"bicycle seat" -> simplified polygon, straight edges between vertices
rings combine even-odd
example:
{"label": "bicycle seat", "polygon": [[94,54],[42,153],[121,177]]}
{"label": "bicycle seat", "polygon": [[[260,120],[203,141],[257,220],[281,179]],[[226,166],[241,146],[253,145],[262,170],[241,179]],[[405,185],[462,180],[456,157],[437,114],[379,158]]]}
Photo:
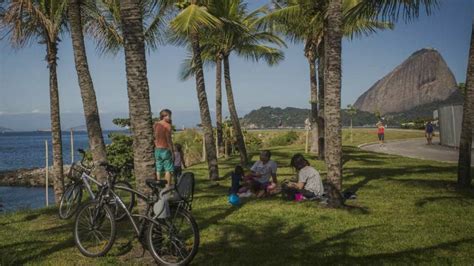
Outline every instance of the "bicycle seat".
{"label": "bicycle seat", "polygon": [[119,173],[120,171],[120,169],[119,168],[105,162],[103,162],[98,165],[105,167],[106,171],[110,173]]}
{"label": "bicycle seat", "polygon": [[145,181],[147,186],[153,189],[157,189],[164,188],[166,186],[167,182],[166,180],[160,180],[150,179],[146,179]]}

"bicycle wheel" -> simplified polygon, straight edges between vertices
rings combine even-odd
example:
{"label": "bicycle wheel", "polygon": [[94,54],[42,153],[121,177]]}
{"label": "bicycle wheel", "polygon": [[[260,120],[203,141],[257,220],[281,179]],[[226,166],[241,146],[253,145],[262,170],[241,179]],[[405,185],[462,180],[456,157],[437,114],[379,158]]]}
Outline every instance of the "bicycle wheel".
{"label": "bicycle wheel", "polygon": [[63,195],[62,195],[59,207],[59,217],[62,219],[68,219],[74,215],[80,205],[82,197],[82,189],[81,185],[75,184],[72,184],[68,185]]}
{"label": "bicycle wheel", "polygon": [[96,201],[91,201],[81,207],[76,217],[74,229],[74,238],[76,245],[82,254],[88,257],[95,257],[104,256],[110,249],[115,241],[116,231],[116,226],[114,216],[112,211],[108,205],[100,203]]}
{"label": "bicycle wheel", "polygon": [[[126,187],[132,189],[132,187],[128,182],[124,181],[119,181],[115,183],[114,193],[123,201],[123,202],[129,212],[132,212],[133,207],[135,203],[135,193],[119,188],[122,187]],[[126,217],[126,213],[124,209],[122,207],[118,206],[114,199],[113,198],[110,202],[110,206],[114,213],[115,219],[116,221],[120,221]]]}
{"label": "bicycle wheel", "polygon": [[199,230],[197,224],[194,219],[188,211],[181,209],[172,211],[170,218],[156,220],[160,224],[150,223],[147,233],[147,244],[151,254],[157,263],[167,265],[185,265],[190,263],[198,251],[199,243]]}

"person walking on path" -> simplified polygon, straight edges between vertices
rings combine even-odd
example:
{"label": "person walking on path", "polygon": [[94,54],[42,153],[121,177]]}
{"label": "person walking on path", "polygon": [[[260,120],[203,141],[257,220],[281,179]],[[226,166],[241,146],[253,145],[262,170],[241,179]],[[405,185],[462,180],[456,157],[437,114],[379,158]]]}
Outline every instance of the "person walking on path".
{"label": "person walking on path", "polygon": [[432,138],[434,134],[434,128],[431,122],[432,121],[428,121],[425,127],[425,134],[427,141],[427,145],[432,145]]}
{"label": "person walking on path", "polygon": [[171,178],[174,171],[174,163],[173,165],[174,157],[174,148],[171,135],[172,128],[171,125],[171,116],[172,114],[170,110],[165,109],[160,112],[160,120],[154,124],[155,149],[156,171],[158,179],[161,179],[163,171],[168,186],[171,185]]}
{"label": "person walking on path", "polygon": [[377,129],[379,143],[381,147],[384,145],[384,139],[385,127],[383,123],[384,122],[379,121],[377,124],[378,131]]}

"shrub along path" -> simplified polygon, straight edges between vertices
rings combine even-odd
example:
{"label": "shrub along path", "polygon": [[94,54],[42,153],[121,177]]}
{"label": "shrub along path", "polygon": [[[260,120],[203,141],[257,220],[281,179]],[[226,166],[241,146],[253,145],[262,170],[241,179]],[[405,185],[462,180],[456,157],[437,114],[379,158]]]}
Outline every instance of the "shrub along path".
{"label": "shrub along path", "polygon": [[[202,177],[206,171],[204,163],[190,168],[198,176],[193,213],[196,217],[201,231],[201,246],[193,264],[204,265],[272,264],[378,264],[382,263],[401,264],[414,263],[472,265],[474,261],[474,191],[458,192],[454,190],[457,165],[426,161],[364,151],[352,146],[367,142],[367,130],[356,131],[353,144],[344,146],[344,188],[355,192],[358,198],[347,202],[351,207],[345,210],[328,209],[313,202],[298,203],[283,201],[279,197],[262,199],[248,198],[240,208],[230,207],[226,195],[230,180],[220,181],[220,186],[214,187]],[[110,263],[139,264],[149,260],[135,259],[124,245],[130,238],[128,222],[121,222],[118,243],[105,258],[91,259],[83,257],[74,246],[72,234],[72,221],[58,221],[55,208],[0,215],[0,265],[19,264],[106,264]],[[274,158],[280,166],[279,171],[280,180],[295,175],[288,166],[289,159],[294,152],[303,152],[300,146],[272,147]],[[222,174],[230,171],[239,159],[233,158],[220,164]],[[310,157],[312,164],[325,175],[324,163]],[[418,137],[421,132],[401,132],[398,138]],[[344,132],[343,141],[347,144],[348,134]]]}

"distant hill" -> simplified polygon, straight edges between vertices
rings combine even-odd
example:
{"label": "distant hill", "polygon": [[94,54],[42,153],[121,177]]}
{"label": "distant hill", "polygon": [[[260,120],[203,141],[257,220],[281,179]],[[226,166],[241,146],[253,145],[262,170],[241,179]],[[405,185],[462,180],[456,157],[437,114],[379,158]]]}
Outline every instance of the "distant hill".
{"label": "distant hill", "polygon": [[[308,117],[310,110],[306,109],[289,107],[283,108],[266,106],[250,112],[241,119],[243,126],[247,128],[277,128],[281,123],[281,127],[297,128],[304,127],[304,121]],[[415,107],[407,111],[396,113],[388,113],[383,115],[389,126],[398,127],[403,123],[410,121],[432,119],[434,110],[441,106],[448,105],[463,105],[463,96],[460,91],[456,91],[445,100],[433,102]],[[377,123],[378,119],[374,113],[358,110],[356,115],[353,118],[353,126],[359,127],[364,126],[373,126]],[[342,126],[350,126],[350,116],[344,108],[341,113],[342,117]]]}
{"label": "distant hill", "polygon": [[358,98],[354,105],[358,109],[364,111],[383,114],[407,112],[417,107],[446,100],[453,92],[457,90],[457,84],[453,74],[439,52],[431,48],[424,48],[414,53],[402,63],[389,73],[377,82]]}
{"label": "distant hill", "polygon": [[266,106],[257,110],[253,110],[242,118],[242,123],[244,127],[251,128],[267,128],[290,127],[304,127],[304,123],[309,114],[309,110],[305,109],[290,107],[283,108]]}
{"label": "distant hill", "polygon": [[4,132],[13,131],[12,129],[0,126],[0,132]]}

